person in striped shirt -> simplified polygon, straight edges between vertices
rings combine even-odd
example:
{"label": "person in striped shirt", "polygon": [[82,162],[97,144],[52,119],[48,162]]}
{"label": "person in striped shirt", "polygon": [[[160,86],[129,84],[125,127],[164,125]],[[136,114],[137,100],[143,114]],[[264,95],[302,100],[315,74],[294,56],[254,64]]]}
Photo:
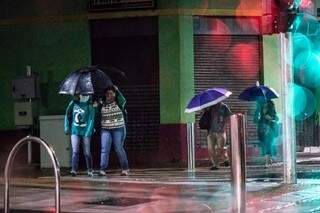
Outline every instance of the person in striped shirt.
{"label": "person in striped shirt", "polygon": [[116,153],[122,169],[121,175],[126,176],[128,175],[129,166],[128,163],[127,155],[124,148],[124,143],[126,135],[126,113],[125,109],[126,101],[124,97],[117,87],[113,86],[106,89],[103,100],[99,104],[98,111],[100,118],[100,124],[101,128],[100,132],[101,138],[101,147],[100,164],[100,168],[99,175],[103,176],[106,175],[106,171],[108,166],[111,144],[113,144]]}

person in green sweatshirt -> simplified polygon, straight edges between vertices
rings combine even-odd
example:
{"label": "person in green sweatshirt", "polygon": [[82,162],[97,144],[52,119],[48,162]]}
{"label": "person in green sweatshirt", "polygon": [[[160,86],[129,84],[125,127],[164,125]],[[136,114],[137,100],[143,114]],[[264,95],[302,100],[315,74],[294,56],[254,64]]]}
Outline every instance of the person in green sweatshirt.
{"label": "person in green sweatshirt", "polygon": [[90,100],[90,95],[79,95],[78,100],[72,100],[69,104],[66,110],[64,122],[64,132],[71,135],[72,154],[71,167],[71,172],[70,172],[72,176],[76,176],[77,174],[79,159],[79,150],[80,144],[82,141],[82,146],[87,168],[87,172],[88,176],[92,177],[93,175],[92,167],[93,167],[92,157],[90,148],[91,144],[91,137],[94,131],[94,125],[95,111],[92,104]]}

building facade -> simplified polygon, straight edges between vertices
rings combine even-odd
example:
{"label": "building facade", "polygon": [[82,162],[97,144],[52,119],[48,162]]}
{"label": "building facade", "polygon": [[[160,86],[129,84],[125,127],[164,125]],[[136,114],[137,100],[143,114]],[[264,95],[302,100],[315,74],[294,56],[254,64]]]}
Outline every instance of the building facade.
{"label": "building facade", "polygon": [[[0,86],[3,98],[1,102],[0,127],[3,131],[15,131],[13,111],[14,101],[11,96],[11,81],[16,77],[25,75],[25,67],[29,64],[38,75],[40,86],[39,115],[52,115],[63,114],[69,98],[57,94],[58,85],[68,73],[84,65],[99,65],[116,67],[126,72],[127,80],[115,81],[128,99],[128,121],[126,147],[131,164],[138,166],[184,165],[187,158],[187,134],[186,126],[188,122],[198,122],[199,114],[187,114],[183,111],[188,101],[194,94],[211,87],[224,87],[234,93],[226,102],[233,112],[241,112],[247,116],[247,152],[249,157],[259,156],[259,144],[257,140],[256,129],[252,119],[256,103],[238,101],[238,96],[241,91],[259,81],[280,91],[280,81],[279,34],[263,35],[263,17],[268,9],[267,1],[256,0],[246,1],[194,0],[122,1],[38,1],[34,0],[26,6],[19,1],[1,2],[0,36],[2,40],[1,49],[2,62],[0,66],[1,72],[1,82]],[[208,160],[204,132],[196,128],[196,160]],[[94,155],[98,156],[99,137],[97,134],[94,138]],[[281,108],[280,99],[276,101],[277,109]],[[276,150],[281,151],[280,142]]]}

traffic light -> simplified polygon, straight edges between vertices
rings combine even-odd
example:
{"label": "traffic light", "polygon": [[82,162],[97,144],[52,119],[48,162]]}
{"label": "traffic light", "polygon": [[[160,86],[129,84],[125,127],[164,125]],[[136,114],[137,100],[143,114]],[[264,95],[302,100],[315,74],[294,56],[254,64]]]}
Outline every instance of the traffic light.
{"label": "traffic light", "polygon": [[299,8],[300,0],[265,0],[269,2],[271,2],[267,4],[268,9],[268,12],[262,16],[261,22],[262,26],[262,34],[272,34],[283,33],[293,31],[296,27],[297,23],[296,20],[298,15],[299,17]]}
{"label": "traffic light", "polygon": [[291,32],[296,28],[296,24],[295,21],[299,13],[299,2],[301,1],[293,0],[277,0],[278,12],[277,17],[278,15],[278,18],[275,24],[276,32],[280,33]]}

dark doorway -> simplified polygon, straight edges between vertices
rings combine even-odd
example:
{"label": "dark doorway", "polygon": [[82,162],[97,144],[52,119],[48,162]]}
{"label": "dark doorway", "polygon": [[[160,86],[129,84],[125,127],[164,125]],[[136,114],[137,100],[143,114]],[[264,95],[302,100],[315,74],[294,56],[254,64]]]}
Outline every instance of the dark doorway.
{"label": "dark doorway", "polygon": [[[145,158],[158,150],[159,142],[159,128],[160,118],[159,95],[159,66],[158,43],[158,20],[154,17],[149,17],[145,18],[132,18],[100,20],[94,20],[90,22],[91,36],[92,65],[112,66],[122,70],[126,75],[126,79],[115,79],[115,83],[124,94],[127,100],[127,105],[128,117],[126,146],[130,165],[145,166],[145,162],[151,162]],[[118,161],[113,159],[115,153],[111,153],[110,163]],[[95,153],[100,153],[99,148],[94,147]],[[96,139],[99,140],[99,135]]]}

